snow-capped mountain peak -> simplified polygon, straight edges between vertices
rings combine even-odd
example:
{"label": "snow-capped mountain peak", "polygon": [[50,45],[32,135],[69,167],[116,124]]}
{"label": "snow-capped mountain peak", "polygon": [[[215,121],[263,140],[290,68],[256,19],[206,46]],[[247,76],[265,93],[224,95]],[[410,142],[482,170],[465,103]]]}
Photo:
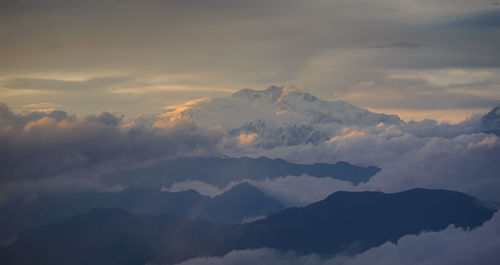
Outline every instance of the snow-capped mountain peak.
{"label": "snow-capped mountain peak", "polygon": [[[307,92],[292,86],[286,87],[272,86],[264,90],[242,89],[236,92],[229,97],[223,97],[192,101],[180,106],[170,106],[162,116],[174,120],[182,118],[187,118],[205,126],[220,126],[227,132],[236,136],[242,134],[253,134],[258,135],[259,139],[268,138],[273,142],[277,139],[283,144],[317,143],[332,137],[331,132],[333,127],[337,129],[349,126],[369,126],[376,125],[382,122],[388,124],[396,124],[402,121],[395,115],[377,114],[343,101],[324,101]],[[327,126],[329,133],[325,130]]]}
{"label": "snow-capped mountain peak", "polygon": [[278,104],[281,103],[284,98],[289,95],[295,97],[301,97],[305,100],[312,101],[318,100],[316,97],[293,86],[277,87],[279,86],[271,86],[264,90],[255,90],[246,88],[238,91],[231,95],[232,98],[242,98],[250,100],[266,100],[270,103]]}

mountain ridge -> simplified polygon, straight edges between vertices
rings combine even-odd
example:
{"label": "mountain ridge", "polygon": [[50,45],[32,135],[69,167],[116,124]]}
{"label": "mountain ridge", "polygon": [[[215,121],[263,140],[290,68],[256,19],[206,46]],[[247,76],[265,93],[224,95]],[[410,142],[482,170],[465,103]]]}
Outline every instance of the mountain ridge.
{"label": "mountain ridge", "polygon": [[282,251],[292,251],[303,254],[333,255],[342,253],[350,255],[361,252],[389,241],[396,241],[404,235],[415,234],[425,231],[441,231],[451,224],[468,229],[473,229],[492,217],[494,210],[476,205],[474,198],[462,193],[443,190],[416,189],[397,193],[365,192],[335,192],[324,200],[305,207],[289,208],[261,220],[239,225],[220,225],[201,220],[189,220],[166,215],[157,216],[137,215],[114,209],[96,209],[73,217],[63,222],[46,226],[5,248],[0,250],[0,261],[4,264],[26,265],[43,263],[50,264],[86,264],[91,260],[95,264],[144,264],[150,262],[156,264],[174,264],[194,257],[221,256],[233,250],[244,249],[270,248]]}
{"label": "mountain ridge", "polygon": [[283,205],[276,200],[269,197],[253,186],[244,183],[234,186],[229,190],[213,198],[201,195],[193,190],[177,192],[163,192],[137,188],[127,189],[117,193],[103,192],[86,192],[56,195],[49,195],[41,196],[28,203],[22,198],[17,199],[0,205],[0,215],[5,216],[0,222],[0,240],[13,234],[18,234],[22,237],[23,231],[28,231],[45,224],[62,221],[76,214],[88,211],[93,208],[112,208],[124,210],[132,213],[156,215],[166,214],[193,219],[199,218],[214,222],[229,224],[236,224],[250,218],[265,216],[283,209]]}
{"label": "mountain ridge", "polygon": [[232,157],[180,157],[163,161],[148,167],[129,170],[118,171],[108,175],[103,176],[103,182],[110,186],[119,184],[123,184],[129,187],[140,187],[154,189],[160,187],[169,187],[175,183],[190,180],[201,181],[218,187],[223,188],[232,182],[238,182],[248,180],[262,180],[266,178],[275,178],[290,175],[299,176],[305,174],[319,178],[328,177],[351,182],[355,185],[366,182],[382,169],[374,166],[361,167],[342,161],[332,164],[325,163],[303,164],[291,163],[282,159],[272,159],[262,156],[257,158],[243,157],[236,158]]}

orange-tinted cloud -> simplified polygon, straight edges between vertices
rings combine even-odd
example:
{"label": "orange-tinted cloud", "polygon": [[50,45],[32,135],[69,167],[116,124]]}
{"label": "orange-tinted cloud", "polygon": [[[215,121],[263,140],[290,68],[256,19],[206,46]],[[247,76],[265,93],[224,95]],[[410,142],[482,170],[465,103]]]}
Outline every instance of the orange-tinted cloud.
{"label": "orange-tinted cloud", "polygon": [[[353,130],[343,135],[339,135],[331,138],[329,141],[332,142],[340,140],[342,140],[359,137],[365,136],[367,134],[363,131],[361,131]],[[345,130],[346,129],[342,130],[345,131]]]}
{"label": "orange-tinted cloud", "polygon": [[258,136],[258,134],[254,133],[253,134],[249,134],[241,133],[238,137],[239,143],[242,145],[248,145],[252,143]]}
{"label": "orange-tinted cloud", "polygon": [[31,121],[27,123],[24,127],[23,131],[26,132],[28,132],[36,128],[41,128],[54,127],[57,123],[58,122],[54,119],[49,117],[44,117],[40,119],[35,121]]}

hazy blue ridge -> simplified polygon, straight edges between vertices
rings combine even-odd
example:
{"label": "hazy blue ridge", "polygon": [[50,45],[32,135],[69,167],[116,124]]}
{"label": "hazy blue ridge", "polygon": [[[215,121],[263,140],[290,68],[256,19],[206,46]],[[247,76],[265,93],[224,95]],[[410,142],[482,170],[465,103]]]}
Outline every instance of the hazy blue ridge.
{"label": "hazy blue ridge", "polygon": [[492,217],[494,210],[479,205],[474,198],[462,193],[442,190],[413,189],[408,191],[390,194],[378,192],[336,192],[324,200],[302,208],[288,208],[265,219],[242,225],[222,225],[199,220],[184,219],[166,215],[156,216],[131,214],[122,210],[105,208],[95,209],[83,214],[78,215],[60,223],[44,226],[25,238],[15,242],[0,252],[0,263],[7,264],[145,264],[149,262],[157,264],[172,264],[196,257],[207,256],[220,256],[236,249],[253,249],[265,247],[285,251],[295,251],[299,253],[316,253],[328,255],[341,253],[354,254],[410,234],[417,234],[424,231],[441,231],[451,224],[458,227],[473,229]]}

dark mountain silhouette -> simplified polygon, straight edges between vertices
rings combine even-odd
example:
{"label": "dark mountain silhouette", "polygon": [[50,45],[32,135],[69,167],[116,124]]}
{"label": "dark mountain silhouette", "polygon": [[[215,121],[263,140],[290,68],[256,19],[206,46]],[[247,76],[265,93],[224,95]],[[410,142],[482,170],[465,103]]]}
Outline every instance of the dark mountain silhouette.
{"label": "dark mountain silhouette", "polygon": [[97,209],[74,217],[64,222],[46,226],[34,232],[26,238],[18,241],[0,251],[0,263],[6,265],[43,264],[143,264],[150,262],[157,264],[172,264],[194,257],[223,255],[234,249],[250,249],[266,247],[286,251],[290,250],[302,253],[337,254],[343,252],[354,254],[382,244],[387,241],[395,241],[404,235],[415,234],[425,231],[439,231],[451,224],[468,229],[476,227],[492,217],[494,210],[478,205],[474,198],[458,192],[439,190],[414,189],[405,192],[386,194],[379,192],[336,192],[324,200],[302,208],[289,208],[262,220],[240,225],[221,225],[198,220],[188,220],[165,215],[161,216],[135,215],[114,209]]}
{"label": "dark mountain silhouette", "polygon": [[264,157],[260,157],[255,159],[246,157],[236,158],[204,157],[182,157],[168,160],[149,167],[126,171],[122,171],[105,176],[105,182],[110,185],[121,184],[131,187],[139,187],[156,189],[162,186],[168,187],[175,183],[190,180],[196,180],[205,182],[220,187],[224,187],[231,182],[240,181],[247,179],[256,180],[291,175],[298,176],[304,174],[321,178],[326,177],[348,181],[357,184],[369,181],[367,180],[381,170],[375,166],[363,167],[355,166],[345,162],[340,162],[333,164],[318,163],[309,165],[303,164],[293,164],[281,159],[271,159]]}
{"label": "dark mountain silhouette", "polygon": [[266,219],[249,224],[243,230],[243,236],[246,246],[252,248],[264,245],[271,248],[291,250],[301,253],[308,253],[312,252],[324,254],[335,253],[346,251],[360,252],[388,241],[396,241],[404,235],[417,234],[422,231],[439,231],[451,224],[464,228],[474,228],[492,217],[493,210],[477,206],[474,198],[458,192],[441,190],[412,189],[408,191],[389,194],[385,194],[381,192],[337,192],[331,195],[324,200],[310,205],[304,208],[290,208],[272,215]]}
{"label": "dark mountain silhouette", "polygon": [[109,265],[144,264],[148,261],[164,261],[168,263],[179,262],[188,257],[211,255],[214,251],[213,245],[205,240],[216,234],[226,235],[222,230],[226,227],[199,220],[182,219],[166,215],[160,216],[138,215],[131,214],[121,210],[106,208],[98,208],[71,218],[64,222],[57,224],[48,225],[36,231],[32,236],[14,243],[0,252],[0,263],[5,264],[104,264]]}
{"label": "dark mountain silhouette", "polygon": [[188,218],[200,218],[215,222],[229,224],[240,223],[245,218],[264,216],[280,211],[284,208],[279,202],[265,195],[261,191],[246,183],[242,183],[222,194],[213,198],[201,195],[195,191],[175,192],[164,192],[141,189],[130,189],[115,193],[105,192],[86,192],[67,194],[42,196],[30,202],[21,199],[13,200],[0,206],[0,235],[4,238],[8,237],[14,233],[19,233],[49,223],[62,221],[74,215],[88,211],[93,208],[101,207],[122,209],[132,213],[156,215],[165,214]]}

